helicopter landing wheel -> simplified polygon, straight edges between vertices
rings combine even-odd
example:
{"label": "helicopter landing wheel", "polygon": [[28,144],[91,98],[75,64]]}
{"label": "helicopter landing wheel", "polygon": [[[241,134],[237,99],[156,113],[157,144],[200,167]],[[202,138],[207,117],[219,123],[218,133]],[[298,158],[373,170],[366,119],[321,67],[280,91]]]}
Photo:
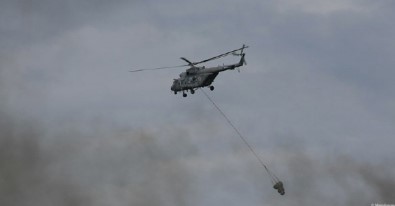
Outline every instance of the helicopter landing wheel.
{"label": "helicopter landing wheel", "polygon": [[210,86],[210,90],[213,91],[214,90],[214,86]]}
{"label": "helicopter landing wheel", "polygon": [[183,93],[183,97],[187,97],[187,94],[185,93]]}
{"label": "helicopter landing wheel", "polygon": [[191,94],[194,94],[196,92],[192,89],[190,90]]}
{"label": "helicopter landing wheel", "polygon": [[177,91],[174,91],[175,96],[177,93]]}

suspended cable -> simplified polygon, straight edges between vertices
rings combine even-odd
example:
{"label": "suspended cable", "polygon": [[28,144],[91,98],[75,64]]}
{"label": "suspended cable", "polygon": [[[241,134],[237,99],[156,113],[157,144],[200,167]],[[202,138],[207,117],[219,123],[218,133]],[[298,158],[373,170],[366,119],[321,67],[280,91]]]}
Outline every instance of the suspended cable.
{"label": "suspended cable", "polygon": [[225,119],[229,124],[236,132],[244,143],[250,150],[251,152],[256,158],[265,170],[269,176],[275,190],[276,189],[282,195],[284,195],[284,189],[283,184],[277,176],[272,172],[268,168],[263,161],[255,151],[253,147],[249,144],[247,140],[239,131],[222,110],[206,92],[202,89],[200,89],[207,98],[214,106],[218,111]]}

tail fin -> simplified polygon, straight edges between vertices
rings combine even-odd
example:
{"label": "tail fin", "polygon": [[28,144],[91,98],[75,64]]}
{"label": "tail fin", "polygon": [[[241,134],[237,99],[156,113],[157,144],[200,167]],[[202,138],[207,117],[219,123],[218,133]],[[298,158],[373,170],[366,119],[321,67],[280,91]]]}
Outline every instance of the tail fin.
{"label": "tail fin", "polygon": [[236,66],[236,67],[240,67],[241,66],[246,65],[245,57],[245,53],[244,52],[241,56],[241,58],[239,62]]}

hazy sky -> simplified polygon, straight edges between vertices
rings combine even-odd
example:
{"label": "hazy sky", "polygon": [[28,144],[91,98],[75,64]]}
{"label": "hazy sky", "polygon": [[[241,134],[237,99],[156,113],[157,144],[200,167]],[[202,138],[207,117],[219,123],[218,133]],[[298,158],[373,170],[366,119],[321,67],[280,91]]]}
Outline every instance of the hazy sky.
{"label": "hazy sky", "polygon": [[[4,151],[0,155],[0,175],[0,205],[142,205],[367,205],[373,203],[395,203],[394,189],[395,165],[394,157],[395,133],[395,23],[395,0],[261,0],[231,1],[219,0],[183,1],[179,0],[159,1],[108,1],[0,0],[0,127],[2,131],[0,138]],[[221,73],[213,83],[216,89],[208,92],[251,143],[260,155],[286,184],[286,196],[280,196],[271,187],[270,180],[242,142],[200,91],[185,98],[170,91],[171,82],[184,70],[180,69],[129,73],[128,70],[184,64],[178,57],[185,57],[195,62],[240,47],[243,43],[250,46],[246,51],[247,66],[242,67],[240,73],[233,71]],[[229,57],[207,64],[212,65],[239,62],[238,57]],[[33,180],[27,188],[23,179]],[[32,164],[30,158],[33,150],[36,155]]]}

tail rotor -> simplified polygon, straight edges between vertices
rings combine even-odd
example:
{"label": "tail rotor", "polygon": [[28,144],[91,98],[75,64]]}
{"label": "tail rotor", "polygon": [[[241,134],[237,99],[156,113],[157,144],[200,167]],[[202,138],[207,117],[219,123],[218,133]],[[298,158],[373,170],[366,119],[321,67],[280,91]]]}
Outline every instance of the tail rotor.
{"label": "tail rotor", "polygon": [[245,47],[246,48],[247,48],[244,43],[241,49],[240,54],[241,55],[245,54],[243,52]]}

